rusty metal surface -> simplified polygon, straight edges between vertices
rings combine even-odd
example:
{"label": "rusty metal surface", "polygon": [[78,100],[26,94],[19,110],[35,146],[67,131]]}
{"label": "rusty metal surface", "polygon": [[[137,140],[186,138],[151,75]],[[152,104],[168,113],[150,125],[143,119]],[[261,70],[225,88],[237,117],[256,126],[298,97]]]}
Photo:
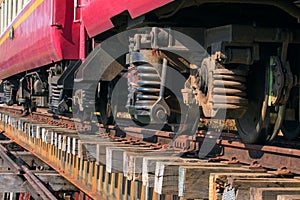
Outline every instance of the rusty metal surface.
{"label": "rusty metal surface", "polygon": [[[54,118],[53,114],[47,113],[47,110],[39,108],[36,112],[30,113],[32,114],[24,117],[26,117],[34,119],[38,121],[40,121],[44,122],[48,124],[56,125],[61,127],[65,127],[71,129],[75,129],[75,123],[76,119],[70,117],[62,116],[55,116]],[[21,106],[9,106],[2,105],[1,107],[1,111],[9,113],[16,114],[21,116],[23,109],[23,107]]]}
{"label": "rusty metal surface", "polygon": [[[96,199],[101,199],[109,197],[115,192],[123,198],[125,193],[132,198],[138,197],[135,195],[140,193],[143,200],[147,189],[142,187],[141,191],[133,185],[140,184],[125,178],[122,172],[109,172],[105,170],[105,164],[99,162],[98,157],[89,157],[84,148],[73,153],[69,150],[64,149],[53,144],[38,138],[34,138],[30,133],[23,132],[13,126],[11,121],[6,122],[6,118],[1,118],[5,120],[0,123],[1,130],[6,130],[4,134],[24,148],[27,149],[58,172],[91,198]],[[219,163],[238,166],[251,170],[278,169],[272,173],[279,177],[290,177],[294,173],[300,174],[299,166],[300,156],[300,149],[295,149],[283,147],[264,145],[266,146],[242,144],[236,136],[227,133],[223,135],[221,139],[216,140],[216,144],[217,150],[221,149],[223,153],[215,158],[210,160]],[[124,148],[138,149],[144,147],[148,147],[147,151],[158,149],[168,149],[179,150],[186,153],[195,152],[190,156],[196,156],[204,137],[209,137],[213,139],[214,135],[200,131],[196,136],[186,136],[178,137],[172,142],[171,142],[175,135],[171,132],[167,132],[127,127],[124,133],[120,133],[111,126],[107,134],[90,136],[89,140],[79,142],[89,145],[97,145],[96,138],[105,138],[107,142],[100,142],[104,147],[104,151],[106,146],[110,147],[110,143],[116,145],[121,146],[128,145]],[[25,123],[32,124],[46,124],[44,120],[39,121],[40,114],[36,112],[37,117],[34,119],[21,118]],[[150,134],[156,138],[156,143],[143,141],[143,134]],[[72,133],[62,132],[68,128],[53,128],[62,131],[61,136]],[[11,112],[4,115],[17,119],[19,115],[12,115]],[[78,138],[73,133],[68,137]],[[129,183],[133,188],[128,191]],[[127,155],[136,154],[136,152],[132,152]],[[48,127],[50,125],[43,125]],[[118,186],[113,187],[114,184]]]}
{"label": "rusty metal surface", "polygon": [[[55,171],[59,172],[62,176],[86,194],[88,194],[91,198],[96,199],[102,199],[101,195],[100,195],[90,190],[92,189],[85,185],[80,181],[79,180],[75,180],[71,175],[69,175],[67,171],[64,171],[61,167],[63,166],[57,166],[57,164],[51,159],[41,155],[41,149],[39,150],[35,150],[21,140],[17,138],[12,137],[12,133],[10,133],[7,129],[5,134],[7,137],[11,139],[22,147],[28,150],[34,155],[41,159],[44,162],[48,164],[51,168],[55,169]],[[43,186],[36,182],[37,181],[36,179],[32,177],[32,174],[27,175],[29,174],[25,175],[25,177],[28,178],[30,184],[37,184],[33,186],[36,189]],[[56,199],[55,197],[53,198],[44,198],[47,199]]]}
{"label": "rusty metal surface", "polygon": [[228,159],[232,157],[236,157],[240,162],[245,163],[250,163],[256,161],[262,166],[266,168],[275,169],[282,168],[280,167],[285,167],[293,172],[293,173],[300,174],[300,149],[294,149],[275,146],[261,145],[256,145],[244,144],[237,142],[231,142],[222,140],[221,142],[219,139],[218,143],[222,148],[222,158],[226,158]]}
{"label": "rusty metal surface", "polygon": [[[244,144],[239,142],[239,138],[231,134],[227,133],[221,135],[222,139],[217,140],[217,145],[223,148],[224,155],[221,158],[230,160],[232,157],[236,157],[241,162],[250,164],[254,161],[258,161],[261,166],[276,169],[284,166],[296,173],[300,173],[300,169],[297,167],[299,163],[300,153],[299,149],[288,148],[266,145],[258,145]],[[121,143],[149,147],[153,149],[170,148],[170,144],[172,144],[172,148],[178,150],[185,152],[191,151],[196,152],[201,145],[204,135],[203,131],[199,131],[198,135],[186,137],[187,136],[178,137],[173,142],[174,133],[170,132],[139,128],[130,127],[124,128],[125,132],[125,135],[119,134],[113,125],[109,129],[109,134],[105,137],[111,138],[116,141],[123,142]],[[62,117],[58,119],[53,119],[52,116],[47,113],[34,113],[32,118],[38,120],[55,125],[70,128],[74,122],[72,118]],[[152,140],[157,142],[155,143],[143,141],[145,137],[149,139],[148,134],[155,138]],[[15,112],[18,113],[19,108],[14,108]],[[11,108],[6,108],[3,110],[7,111]],[[283,142],[280,146],[285,146]]]}

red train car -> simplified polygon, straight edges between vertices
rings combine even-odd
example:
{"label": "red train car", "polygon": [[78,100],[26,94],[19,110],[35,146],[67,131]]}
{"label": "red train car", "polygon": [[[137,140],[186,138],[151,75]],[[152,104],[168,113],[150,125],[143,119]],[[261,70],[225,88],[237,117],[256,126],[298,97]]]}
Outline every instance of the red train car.
{"label": "red train car", "polygon": [[[73,1],[63,1],[63,2],[47,0],[39,0],[37,1],[8,1],[2,2],[1,11],[1,18],[0,59],[0,79],[5,80],[4,84],[6,89],[6,101],[10,104],[17,100],[21,103],[25,103],[27,98],[30,96],[28,88],[33,88],[36,90],[32,93],[38,106],[47,106],[48,98],[48,89],[46,83],[48,75],[47,70],[52,63],[56,63],[63,60],[79,60],[79,38],[80,24],[73,21],[73,14],[74,10]],[[16,93],[19,87],[24,87],[28,86],[26,91],[20,90],[18,94]],[[37,73],[33,70],[37,68],[40,71]]]}
{"label": "red train car", "polygon": [[[282,1],[270,0],[257,1],[253,0],[242,1],[236,0],[197,0],[193,1],[181,0],[125,0],[68,0],[64,1],[52,0],[8,0],[1,3],[0,74],[2,81],[4,100],[7,104],[19,103],[24,105],[27,111],[38,106],[49,106],[50,110],[56,114],[68,113],[78,107],[79,111],[91,116],[91,106],[101,113],[101,123],[106,123],[110,115],[111,92],[122,75],[127,72],[128,86],[126,106],[128,113],[137,124],[168,124],[184,122],[196,116],[192,111],[197,107],[202,117],[209,118],[219,118],[221,112],[226,112],[226,118],[235,119],[238,132],[244,141],[250,143],[272,140],[281,129],[286,138],[292,139],[298,137],[300,132],[299,117],[299,78],[300,29],[299,25],[300,15],[299,2],[291,0]],[[128,48],[99,79],[91,92],[90,99],[86,97],[89,90],[73,91],[74,79],[78,70],[83,76],[74,80],[84,85],[83,80],[97,70],[101,71],[104,67],[99,61],[102,57],[101,50],[106,44],[107,39],[125,30],[151,26],[151,28],[134,31],[122,39],[123,44],[110,46],[119,51],[121,46]],[[182,83],[174,82],[179,91],[171,91],[163,85],[172,78],[169,69],[174,69],[187,79]],[[187,49],[185,45],[189,40],[201,45],[201,49],[207,51],[206,58],[199,56],[193,61],[192,57],[200,52],[195,49]],[[189,38],[180,38],[182,33]],[[192,59],[184,58],[183,54]]]}
{"label": "red train car", "polygon": [[[72,21],[73,17],[73,9],[72,1],[64,1],[62,2],[46,0],[41,0],[39,1],[29,1],[15,18],[10,23],[2,34],[0,42],[1,47],[0,64],[0,79],[4,79],[16,74],[23,72],[65,59],[79,59],[79,24]],[[13,3],[17,3],[19,1],[12,1]]]}

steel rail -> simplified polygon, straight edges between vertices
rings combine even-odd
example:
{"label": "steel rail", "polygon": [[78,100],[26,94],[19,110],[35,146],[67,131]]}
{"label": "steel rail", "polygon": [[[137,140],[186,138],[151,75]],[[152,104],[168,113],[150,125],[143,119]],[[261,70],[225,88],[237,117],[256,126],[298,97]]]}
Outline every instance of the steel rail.
{"label": "steel rail", "polygon": [[254,161],[258,162],[259,164],[266,168],[273,169],[279,169],[285,167],[295,174],[300,174],[300,149],[294,149],[275,146],[265,145],[261,145],[245,144],[238,142],[233,142],[226,140],[218,140],[217,145],[222,148],[222,153],[220,154],[221,158],[227,159],[236,158],[239,162],[244,163],[250,164]]}
{"label": "steel rail", "polygon": [[57,199],[44,185],[27,167],[23,166],[21,167],[23,171],[24,172],[26,172],[23,175],[31,186],[35,189],[35,191],[39,196],[42,199]]}
{"label": "steel rail", "polygon": [[8,150],[1,144],[0,145],[0,157],[7,162],[12,169],[14,170],[11,170],[18,174],[20,174],[21,170],[22,171],[21,167],[16,164],[7,154]]}
{"label": "steel rail", "polygon": [[[229,160],[233,157],[238,158],[240,162],[249,164],[254,161],[257,161],[266,168],[275,169],[282,167],[287,167],[295,173],[300,174],[300,168],[298,167],[300,164],[300,149],[291,148],[267,145],[262,145],[244,144],[238,141],[238,137],[237,139],[236,136],[229,136],[226,134],[222,135],[222,139],[212,138],[212,140],[216,141],[216,145],[223,150],[222,157]],[[164,144],[161,142],[161,144],[145,142],[143,140],[143,134],[150,135],[148,134],[158,137],[157,141],[159,142],[165,140],[170,143],[174,135],[170,132],[151,130],[139,128],[126,127],[128,128],[124,128],[125,132],[132,138],[119,138],[117,135],[111,134],[107,137],[117,140],[121,140],[124,142],[128,141],[128,143],[153,146],[153,145],[157,148],[165,148]],[[188,137],[179,137],[172,143],[178,146],[172,147],[178,149],[177,147],[184,147],[183,151],[186,152],[190,150],[193,151],[197,151],[201,145],[204,136],[192,136]],[[206,137],[210,137],[207,134]]]}
{"label": "steel rail", "polygon": [[[26,180],[30,187],[31,186],[32,187],[37,195],[37,199],[50,200],[58,199],[43,185],[43,184],[29,169],[25,166],[24,165],[20,166],[17,164],[7,155],[9,151],[6,148],[0,144],[0,157],[8,163],[12,168],[14,172],[18,174],[23,176]],[[33,191],[29,191],[31,194],[32,196],[36,196],[34,193],[31,193]]]}
{"label": "steel rail", "polygon": [[[216,149],[221,151],[215,151],[214,155],[220,154],[220,156],[215,158],[216,161],[226,160],[229,164],[241,163],[241,169],[247,167],[261,170],[259,164],[268,169],[279,169],[285,167],[292,171],[293,173],[300,174],[300,169],[298,169],[300,164],[300,149],[291,148],[266,145],[258,145],[242,144],[234,134],[224,133],[220,139],[216,138],[213,133],[200,131],[197,135],[178,137],[174,137],[174,133],[140,128],[127,127],[124,130],[129,137],[123,138],[118,136],[117,131],[110,129],[110,133],[96,136],[99,137],[108,138],[111,140],[104,142],[120,142],[120,146],[124,146],[121,143],[132,145],[130,148],[149,146],[149,151],[152,145],[158,145],[154,148],[165,148],[158,144],[159,140],[170,140],[175,139],[174,146],[167,146],[166,148],[176,148],[175,142],[182,152],[197,152],[201,146],[204,137],[210,138],[216,145]],[[51,145],[41,139],[28,139],[28,137],[34,137],[28,131],[22,132],[13,124],[7,123],[4,122],[1,126],[6,136],[27,150],[47,164],[79,189],[83,193],[93,199],[104,199],[111,196],[115,185],[115,175],[119,172],[114,172],[108,175],[110,172],[106,171],[105,166],[99,162],[97,166],[97,158],[92,158],[91,160],[87,160],[82,157],[78,157],[83,155],[85,150],[82,147],[79,154],[79,146],[78,153],[72,153],[66,154],[66,150],[59,150],[59,145]],[[156,143],[152,143],[143,141],[143,135],[152,135],[157,138]],[[17,119],[18,115],[11,115],[8,111],[4,112],[4,119],[11,117]],[[284,170],[274,172],[275,175],[283,176],[289,174]],[[118,174],[120,182],[118,184],[123,184],[122,180],[123,174]],[[101,156],[104,150],[99,148],[98,153]],[[97,144],[91,137],[91,145]],[[127,180],[127,184],[134,184]],[[20,121],[24,120],[27,123],[23,116]],[[191,157],[186,154],[181,154],[184,156]],[[28,178],[34,183],[35,180]],[[124,195],[128,192],[124,190]],[[70,136],[70,142],[73,136]],[[67,134],[67,132],[61,134]],[[248,164],[255,163],[251,165]]]}

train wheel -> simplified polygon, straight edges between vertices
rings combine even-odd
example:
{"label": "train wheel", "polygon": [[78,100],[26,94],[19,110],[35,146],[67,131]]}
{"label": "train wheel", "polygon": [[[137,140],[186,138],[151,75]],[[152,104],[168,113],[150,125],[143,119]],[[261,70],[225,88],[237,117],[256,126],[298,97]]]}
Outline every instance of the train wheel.
{"label": "train wheel", "polygon": [[106,104],[102,103],[104,104],[100,106],[100,116],[98,117],[98,121],[103,124],[106,125],[108,125],[113,124],[113,120],[114,121],[112,113],[110,104]]}
{"label": "train wheel", "polygon": [[285,119],[282,123],[281,127],[281,131],[285,139],[289,140],[293,140],[297,139],[300,135],[300,129],[299,114],[299,96],[300,92],[298,87],[294,87],[291,91],[289,99],[287,104],[287,108],[285,114]]}
{"label": "train wheel", "polygon": [[99,87],[96,99],[96,105],[95,103],[96,112],[99,112],[98,119],[99,122],[105,125],[108,125],[113,124],[114,121],[110,101],[108,96],[111,96],[109,87],[110,87],[108,82],[101,82],[101,84],[99,83],[98,87]]}
{"label": "train wheel", "polygon": [[132,120],[136,125],[140,126],[144,126],[149,125],[151,120],[150,116],[136,115],[130,115]]}
{"label": "train wheel", "polygon": [[[236,120],[236,125],[240,136],[243,142],[248,143],[256,143],[263,144],[267,142],[272,132],[272,127],[270,123],[269,122],[269,118],[264,116],[269,114],[268,110],[264,111],[263,108],[263,104],[264,103],[260,102],[251,101],[250,103],[249,101],[249,107],[243,117]],[[263,115],[262,112],[267,112]]]}
{"label": "train wheel", "polygon": [[268,100],[268,94],[267,96],[268,86],[268,81],[269,79],[268,70],[261,67],[256,66],[252,66],[252,69],[250,69],[248,80],[248,106],[246,111],[242,117],[236,119],[236,124],[239,134],[241,138],[244,143],[258,143],[262,144],[267,142],[271,135],[273,130],[272,126],[270,123],[270,109],[267,104]]}
{"label": "train wheel", "polygon": [[281,130],[285,139],[289,140],[293,140],[298,138],[300,134],[300,123],[298,121],[294,121],[286,120],[282,122]]}
{"label": "train wheel", "polygon": [[[284,115],[286,111],[286,105],[294,80],[288,63],[281,61],[279,57],[275,56],[270,56],[270,64],[262,71],[256,67],[248,81],[250,86],[249,90],[249,103],[247,111],[241,118],[236,120],[239,133],[243,141],[247,143],[264,143],[268,141],[272,141],[277,135],[283,123]],[[291,134],[286,137],[295,137],[297,132],[289,131],[285,131],[286,135]],[[297,123],[292,127],[288,130],[293,130],[299,128]],[[283,127],[287,127],[293,124],[287,124],[286,121]],[[264,100],[256,100],[260,98]]]}

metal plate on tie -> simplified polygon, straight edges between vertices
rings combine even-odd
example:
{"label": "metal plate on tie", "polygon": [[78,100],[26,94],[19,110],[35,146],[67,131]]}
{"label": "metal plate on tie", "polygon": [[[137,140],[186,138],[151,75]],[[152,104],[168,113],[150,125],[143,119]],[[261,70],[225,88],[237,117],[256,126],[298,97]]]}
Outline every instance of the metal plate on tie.
{"label": "metal plate on tie", "polygon": [[235,189],[233,188],[226,187],[224,190],[222,197],[222,200],[233,200],[237,199],[235,197]]}

